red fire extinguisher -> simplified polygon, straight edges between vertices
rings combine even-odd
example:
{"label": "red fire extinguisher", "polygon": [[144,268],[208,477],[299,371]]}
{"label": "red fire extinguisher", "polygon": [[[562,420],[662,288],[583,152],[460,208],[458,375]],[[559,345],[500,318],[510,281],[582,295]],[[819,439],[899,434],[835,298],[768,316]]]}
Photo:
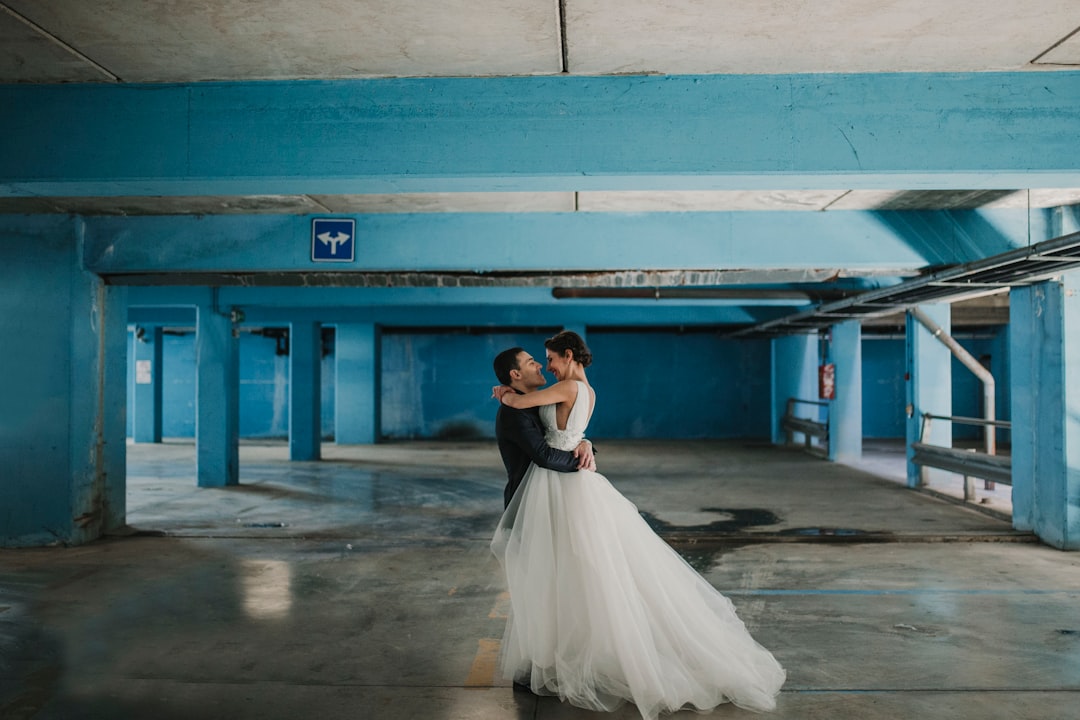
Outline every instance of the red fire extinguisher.
{"label": "red fire extinguisher", "polygon": [[835,399],[835,364],[830,362],[819,365],[819,395],[820,399],[830,400]]}

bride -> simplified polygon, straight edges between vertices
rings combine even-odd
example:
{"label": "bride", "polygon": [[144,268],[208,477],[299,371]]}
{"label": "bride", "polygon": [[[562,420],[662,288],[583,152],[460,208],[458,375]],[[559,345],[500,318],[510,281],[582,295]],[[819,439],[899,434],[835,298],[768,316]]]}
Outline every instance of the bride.
{"label": "bride", "polygon": [[[635,507],[600,474],[593,472],[560,473],[532,465],[507,508],[492,540],[492,549],[505,569],[511,597],[511,612],[504,636],[501,661],[504,677],[529,686],[535,693],[556,695],[581,708],[608,711],[632,701],[646,720],[688,705],[704,711],[727,701],[752,711],[771,711],[787,674],[773,656],[753,639],[737,615],[731,602],[705,581],[646,524]],[[503,385],[492,391],[503,404],[517,408],[538,407],[550,446],[572,450],[584,436],[596,399],[584,372],[592,357],[580,335],[566,330],[545,341],[548,367],[558,382],[551,387],[522,395]]]}

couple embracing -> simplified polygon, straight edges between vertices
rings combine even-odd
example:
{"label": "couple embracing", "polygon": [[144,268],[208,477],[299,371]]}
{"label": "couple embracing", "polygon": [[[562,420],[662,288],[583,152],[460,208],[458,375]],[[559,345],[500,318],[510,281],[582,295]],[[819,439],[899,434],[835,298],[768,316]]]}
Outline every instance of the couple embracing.
{"label": "couple embracing", "polygon": [[506,507],[491,544],[504,569],[511,597],[511,613],[503,639],[501,665],[504,676],[538,694],[556,695],[581,708],[609,711],[630,700],[647,720],[688,705],[704,711],[727,701],[757,712],[772,709],[786,673],[773,656],[753,639],[727,599],[702,578],[647,525],[634,506],[597,472],[590,442],[583,438],[597,398],[584,372],[593,359],[581,336],[566,330],[545,341],[547,368],[558,381],[548,389],[539,363],[521,348],[511,348],[495,358],[494,369],[501,384],[492,391],[501,404],[496,421],[496,435],[509,480],[504,498]]}

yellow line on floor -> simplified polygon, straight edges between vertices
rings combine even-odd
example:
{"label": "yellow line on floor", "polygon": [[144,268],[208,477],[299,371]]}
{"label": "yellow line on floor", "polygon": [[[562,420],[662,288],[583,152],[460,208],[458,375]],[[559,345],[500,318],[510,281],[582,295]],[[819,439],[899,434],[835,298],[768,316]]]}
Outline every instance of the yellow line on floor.
{"label": "yellow line on floor", "polygon": [[497,596],[495,604],[489,614],[489,619],[507,619],[509,615],[510,592],[504,591]]}
{"label": "yellow line on floor", "polygon": [[501,644],[500,640],[486,638],[478,640],[478,649],[469,673],[464,683],[465,687],[492,687],[495,683],[495,678],[499,653]]}

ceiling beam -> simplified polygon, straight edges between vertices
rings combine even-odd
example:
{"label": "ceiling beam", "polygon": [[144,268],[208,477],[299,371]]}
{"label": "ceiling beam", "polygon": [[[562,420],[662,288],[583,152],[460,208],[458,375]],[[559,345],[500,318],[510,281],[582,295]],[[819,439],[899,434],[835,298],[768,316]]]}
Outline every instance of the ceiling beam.
{"label": "ceiling beam", "polygon": [[467,288],[225,287],[213,290],[191,287],[128,287],[129,323],[181,324],[195,305],[221,312],[240,309],[246,325],[280,324],[301,319],[324,323],[369,322],[387,326],[465,326],[490,327],[559,326],[581,324],[630,327],[644,325],[714,327],[719,330],[779,318],[806,302],[794,297],[781,301],[764,300],[760,306],[746,305],[743,299],[678,299],[657,301],[653,299],[556,299],[547,288]]}
{"label": "ceiling beam", "polygon": [[[564,275],[556,284],[579,285],[573,274],[606,273],[612,286],[709,285],[761,282],[761,273],[747,281],[734,271],[789,271],[782,281],[821,281],[839,277],[910,274],[928,267],[975,260],[1043,239],[1052,232],[1051,215],[1015,210],[888,213],[852,212],[812,213],[757,212],[679,213],[530,213],[384,214],[345,216],[356,220],[354,261],[321,263],[312,261],[312,216],[270,215],[95,217],[79,218],[86,268],[106,276],[207,273],[466,273],[481,279],[478,284],[516,284],[483,274]],[[918,215],[901,223],[893,215]]]}
{"label": "ceiling beam", "polygon": [[1052,73],[749,75],[467,78],[211,83],[184,85],[0,85],[0,196],[99,196],[313,194],[482,191],[780,189],[992,189],[1080,186],[1080,148],[1076,130],[1080,109],[1080,72]]}

